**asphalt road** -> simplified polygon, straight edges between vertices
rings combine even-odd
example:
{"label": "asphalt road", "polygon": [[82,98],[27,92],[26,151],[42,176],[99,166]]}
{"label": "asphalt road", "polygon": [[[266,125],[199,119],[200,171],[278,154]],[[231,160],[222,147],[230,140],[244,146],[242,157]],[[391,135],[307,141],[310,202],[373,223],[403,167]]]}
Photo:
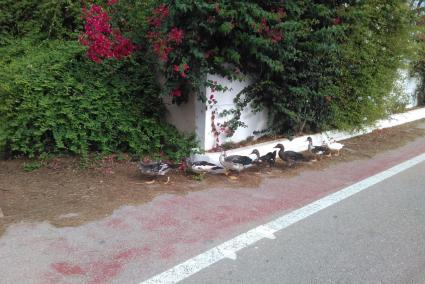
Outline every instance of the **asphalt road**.
{"label": "asphalt road", "polygon": [[263,240],[239,252],[236,260],[227,259],[219,262],[186,279],[181,283],[343,283],[425,283],[425,162],[365,190],[277,233],[275,240]]}

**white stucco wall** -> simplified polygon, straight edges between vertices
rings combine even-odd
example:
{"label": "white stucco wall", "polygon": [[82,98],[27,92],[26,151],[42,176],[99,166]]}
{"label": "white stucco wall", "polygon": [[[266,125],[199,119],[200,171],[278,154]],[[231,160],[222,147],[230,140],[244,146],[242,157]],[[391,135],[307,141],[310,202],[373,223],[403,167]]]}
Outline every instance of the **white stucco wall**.
{"label": "white stucco wall", "polygon": [[[232,137],[227,137],[222,133],[219,138],[221,144],[229,142],[233,142],[235,143],[240,142],[254,135],[254,132],[263,130],[267,128],[267,112],[265,111],[253,113],[251,108],[247,107],[242,113],[240,120],[245,123],[248,127],[239,127]],[[212,90],[207,87],[206,94],[208,99],[212,95],[214,95],[217,101],[216,108],[219,114],[220,113],[225,110],[229,110],[233,108],[234,104],[233,102],[238,93],[240,93],[243,89],[249,85],[249,80],[241,81],[229,81],[228,79],[215,75],[208,75],[207,79],[213,81],[217,81],[218,84],[228,87],[228,90],[224,92],[212,92]],[[214,136],[212,132],[211,121],[212,109],[208,109],[206,112],[205,121],[206,128],[205,129],[205,142],[203,146],[206,150],[213,148],[216,144]],[[222,123],[231,118],[224,118],[216,117],[215,122],[218,123]]]}
{"label": "white stucco wall", "polygon": [[163,99],[165,105],[167,109],[166,118],[167,122],[168,122],[184,133],[189,134],[195,132],[196,128],[196,96],[190,96],[189,101],[180,105],[172,104],[172,98],[169,96]]}
{"label": "white stucco wall", "polygon": [[[292,140],[284,139],[280,139],[248,146],[226,151],[228,155],[243,155],[247,156],[255,149],[259,150],[260,154],[262,155],[275,150],[274,146],[278,143],[285,145],[285,149],[299,152],[302,151],[306,151],[308,148],[307,136],[312,137],[314,145],[318,145],[322,144],[322,141],[332,139],[339,141],[366,134],[372,132],[373,130],[393,127],[414,121],[425,118],[425,108],[420,108],[418,109],[410,110],[404,113],[396,114],[387,119],[377,121],[376,125],[357,132],[347,132],[335,130],[320,133],[301,136]],[[220,165],[219,158],[221,153],[216,152],[214,153],[206,153],[192,156],[195,161],[206,161]]]}
{"label": "white stucco wall", "polygon": [[[216,146],[215,138],[212,132],[211,121],[212,110],[194,94],[190,98],[188,102],[179,106],[171,104],[171,98],[165,98],[164,101],[168,110],[167,115],[167,121],[176,126],[179,130],[189,134],[195,133],[199,140],[201,148],[208,151]],[[214,92],[210,89],[202,90],[208,99],[213,94],[218,103],[213,107],[220,113],[225,110],[229,110],[233,108],[235,98],[243,89],[249,85],[249,80],[241,81],[231,81],[218,75],[208,75],[206,79],[214,81],[221,85],[225,86],[229,89],[224,92]],[[254,132],[263,130],[267,128],[267,111],[263,111],[258,113],[253,113],[248,106],[242,113],[241,120],[249,127],[245,128],[239,127],[232,137],[226,137],[223,133],[219,137],[220,144],[231,142],[238,143],[252,136],[255,138]],[[399,86],[408,103],[408,108],[416,107],[417,103],[416,90],[420,83],[418,78],[410,77],[408,70],[400,70],[400,78],[398,81]],[[229,119],[216,117],[215,123],[222,123]]]}
{"label": "white stucco wall", "polygon": [[400,69],[399,72],[400,77],[397,83],[407,103],[406,107],[408,108],[412,108],[417,106],[418,105],[418,101],[416,91],[418,87],[420,84],[420,79],[415,77],[411,77],[408,70],[404,69]]}
{"label": "white stucco wall", "polygon": [[[179,106],[172,104],[172,97],[164,98],[164,100],[167,110],[166,118],[168,122],[174,125],[181,131],[188,134],[195,133],[199,140],[201,149],[210,150],[216,146],[216,140],[212,132],[211,121],[212,109],[206,104],[200,101],[196,95],[192,95],[187,103],[182,104]],[[233,101],[239,92],[243,90],[249,84],[249,80],[243,81],[230,81],[220,76],[212,75],[208,75],[207,79],[214,81],[221,85],[225,86],[229,89],[224,92],[214,92],[210,89],[202,90],[208,98],[213,94],[218,103],[213,107],[220,113],[225,110],[229,110],[233,108]],[[250,106],[243,111],[240,119],[249,127],[245,128],[240,127],[232,137],[227,137],[222,133],[219,138],[220,144],[228,142],[239,142],[245,140],[251,136],[254,136],[254,132],[264,130],[267,126],[267,112],[252,113]],[[224,123],[227,119],[216,116],[215,123]]]}

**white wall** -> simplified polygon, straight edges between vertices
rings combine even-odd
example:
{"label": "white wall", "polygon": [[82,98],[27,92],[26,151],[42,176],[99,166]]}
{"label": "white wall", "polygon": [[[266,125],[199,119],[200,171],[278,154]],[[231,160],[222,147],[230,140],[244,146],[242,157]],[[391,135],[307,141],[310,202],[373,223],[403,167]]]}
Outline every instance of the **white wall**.
{"label": "white wall", "polygon": [[164,98],[163,100],[167,110],[166,117],[167,122],[173,125],[178,129],[183,132],[189,134],[195,132],[196,126],[196,96],[193,95],[189,97],[189,101],[178,106],[177,104],[172,104],[172,98],[169,96]]}
{"label": "white wall", "polygon": [[[211,115],[212,109],[198,99],[198,95],[191,95],[188,102],[179,106],[171,104],[171,98],[165,98],[164,101],[168,110],[167,117],[167,121],[176,126],[179,130],[189,134],[195,133],[199,140],[201,149],[210,150],[216,146],[215,138],[212,132],[211,121]],[[231,81],[218,75],[208,75],[207,80],[217,81],[218,84],[228,87],[228,90],[224,92],[214,92],[210,89],[202,90],[208,99],[213,94],[218,102],[215,106],[219,114],[225,110],[229,110],[233,108],[233,102],[238,93],[249,85],[249,80],[241,81]],[[231,142],[238,143],[252,136],[254,136],[254,132],[263,130],[267,128],[267,110],[254,114],[248,106],[242,113],[241,120],[249,127],[245,128],[239,127],[232,137],[227,137],[223,134],[219,135],[220,144]],[[400,78],[398,83],[408,103],[409,108],[417,106],[416,88],[420,84],[419,79],[410,77],[407,70],[400,70]],[[216,116],[216,121],[222,123],[230,118],[222,118]]]}
{"label": "white wall", "polygon": [[[166,115],[167,121],[175,126],[181,131],[188,134],[195,133],[200,141],[200,147],[205,150],[210,150],[216,146],[216,141],[212,132],[211,121],[212,109],[207,107],[209,105],[200,101],[196,95],[191,95],[188,102],[178,106],[172,103],[172,97],[164,98],[164,102],[168,111]],[[207,79],[215,81],[219,84],[227,87],[229,89],[224,92],[214,92],[210,89],[202,90],[208,98],[213,94],[218,102],[214,107],[220,113],[225,110],[229,110],[233,108],[233,102],[238,93],[249,85],[249,81],[230,81],[222,77],[214,75],[208,75]],[[245,128],[240,127],[232,137],[227,137],[222,133],[219,138],[220,144],[228,142],[239,142],[245,140],[250,136],[254,136],[253,132],[264,130],[267,126],[267,112],[263,111],[258,113],[253,113],[249,106],[242,112],[241,121],[245,123],[249,127]],[[227,118],[221,118],[216,115],[215,123],[224,123]]]}
{"label": "white wall", "polygon": [[[313,134],[297,137],[291,141],[287,139],[282,139],[256,144],[227,151],[227,155],[245,155],[247,156],[255,149],[259,150],[260,154],[263,155],[269,152],[276,150],[274,147],[278,142],[284,145],[286,150],[298,151],[306,151],[308,148],[308,143],[306,140],[308,136],[312,137],[314,145],[321,145],[323,140],[333,139],[339,141],[366,134],[371,132],[376,129],[380,129],[392,127],[425,118],[425,108],[420,108],[418,109],[410,110],[404,113],[396,114],[392,115],[390,118],[378,121],[375,126],[367,128],[361,131],[353,132],[347,132],[334,130],[321,133]],[[206,153],[198,155],[193,155],[193,160],[206,161],[220,165],[219,159],[220,153]]]}
{"label": "white wall", "polygon": [[418,105],[418,101],[416,91],[418,87],[420,84],[420,79],[415,77],[411,77],[409,74],[409,71],[405,69],[400,69],[399,72],[400,77],[397,83],[399,86],[402,92],[402,94],[405,98],[407,102],[407,108],[412,108],[417,106]]}
{"label": "white wall", "polygon": [[[267,112],[265,111],[253,113],[251,108],[247,107],[242,113],[240,120],[248,126],[247,128],[239,127],[232,137],[227,137],[222,134],[219,138],[221,144],[229,142],[237,143],[247,139],[248,137],[253,136],[255,131],[260,131],[267,128]],[[249,85],[249,80],[241,81],[229,81],[228,79],[215,75],[208,75],[207,80],[218,81],[216,82],[221,85],[226,86],[230,89],[223,92],[212,92],[212,89],[207,88],[206,93],[207,99],[213,94],[218,102],[215,106],[220,114],[223,110],[229,110],[233,108],[233,102],[238,93],[240,93],[243,89]],[[212,134],[211,119],[211,115],[212,109],[208,109],[206,112],[205,121],[206,128],[205,129],[205,142],[203,146],[206,150],[213,148],[216,145],[214,135]],[[226,121],[226,118],[216,118],[216,122],[222,123]]]}

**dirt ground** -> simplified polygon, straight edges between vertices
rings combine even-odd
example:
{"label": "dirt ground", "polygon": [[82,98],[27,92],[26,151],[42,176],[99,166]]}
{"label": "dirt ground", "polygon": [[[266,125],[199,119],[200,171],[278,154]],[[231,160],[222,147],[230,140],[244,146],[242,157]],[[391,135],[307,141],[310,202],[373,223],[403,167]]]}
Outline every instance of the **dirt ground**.
{"label": "dirt ground", "polygon": [[288,177],[296,175],[305,168],[318,170],[328,167],[333,164],[356,159],[368,159],[380,152],[399,147],[416,138],[425,136],[425,129],[418,127],[424,120],[389,129],[378,130],[368,135],[354,138],[342,142],[346,146],[340,157],[325,158],[320,161],[306,165],[298,165],[288,169],[278,162],[274,168],[262,167],[256,167],[240,174],[240,178],[236,180],[210,175],[199,181],[192,176],[177,171],[170,174],[170,183],[164,184],[166,179],[159,179],[153,184],[148,184],[138,172],[136,163],[125,160],[120,162],[112,158],[103,159],[97,166],[86,169],[81,169],[77,161],[70,158],[56,158],[48,162],[45,167],[29,172],[24,172],[23,167],[28,161],[23,159],[0,161],[0,237],[5,231],[8,225],[22,221],[48,221],[56,226],[76,226],[88,221],[98,219],[108,215],[121,206],[143,204],[162,194],[176,194],[183,195],[189,192],[219,187],[223,188],[234,187],[240,188],[255,187],[265,178]]}

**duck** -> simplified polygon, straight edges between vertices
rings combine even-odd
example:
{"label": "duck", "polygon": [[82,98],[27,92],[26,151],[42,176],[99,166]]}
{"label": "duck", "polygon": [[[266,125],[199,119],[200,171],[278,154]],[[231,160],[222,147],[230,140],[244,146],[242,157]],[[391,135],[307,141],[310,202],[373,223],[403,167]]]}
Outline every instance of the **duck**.
{"label": "duck", "polygon": [[279,156],[282,160],[290,165],[291,165],[295,162],[306,162],[310,161],[310,159],[302,154],[294,151],[285,151],[285,147],[281,144],[277,144],[274,148],[276,148],[280,149],[278,153]]}
{"label": "duck", "polygon": [[[239,172],[238,173],[245,169],[250,167],[253,166],[253,159],[247,156],[237,155],[235,155],[227,156],[226,151],[222,152],[219,158],[219,160],[222,166],[227,170],[231,170]],[[226,172],[227,175],[227,171]]]}
{"label": "duck", "polygon": [[253,153],[257,157],[255,161],[254,162],[258,163],[262,163],[267,162],[271,168],[275,163],[277,151],[267,153],[266,155],[260,156],[259,150],[255,149],[251,152],[251,156]]}
{"label": "duck", "polygon": [[[142,175],[149,176],[147,177],[152,177],[165,176],[171,169],[172,168],[170,164],[162,162],[163,161],[149,162],[145,162],[141,161],[138,167]],[[165,183],[168,183],[170,179],[171,178],[167,177],[167,182]],[[151,183],[155,182],[154,181],[154,180],[150,182]]]}
{"label": "duck", "polygon": [[308,151],[313,154],[318,156],[322,156],[325,155],[330,156],[331,154],[331,150],[326,145],[318,146],[314,146],[313,143],[312,138],[308,136],[306,141],[310,144],[308,144]]}
{"label": "duck", "polygon": [[323,145],[324,145],[329,148],[331,152],[336,152],[335,156],[339,156],[340,154],[340,152],[344,146],[344,144],[338,143],[335,139],[331,139],[328,141],[323,141]]}
{"label": "duck", "polygon": [[224,173],[225,169],[224,168],[213,163],[212,163],[205,161],[196,161],[194,163],[191,159],[187,159],[186,162],[187,166],[189,170],[195,173],[200,174],[210,173],[215,174]]}

